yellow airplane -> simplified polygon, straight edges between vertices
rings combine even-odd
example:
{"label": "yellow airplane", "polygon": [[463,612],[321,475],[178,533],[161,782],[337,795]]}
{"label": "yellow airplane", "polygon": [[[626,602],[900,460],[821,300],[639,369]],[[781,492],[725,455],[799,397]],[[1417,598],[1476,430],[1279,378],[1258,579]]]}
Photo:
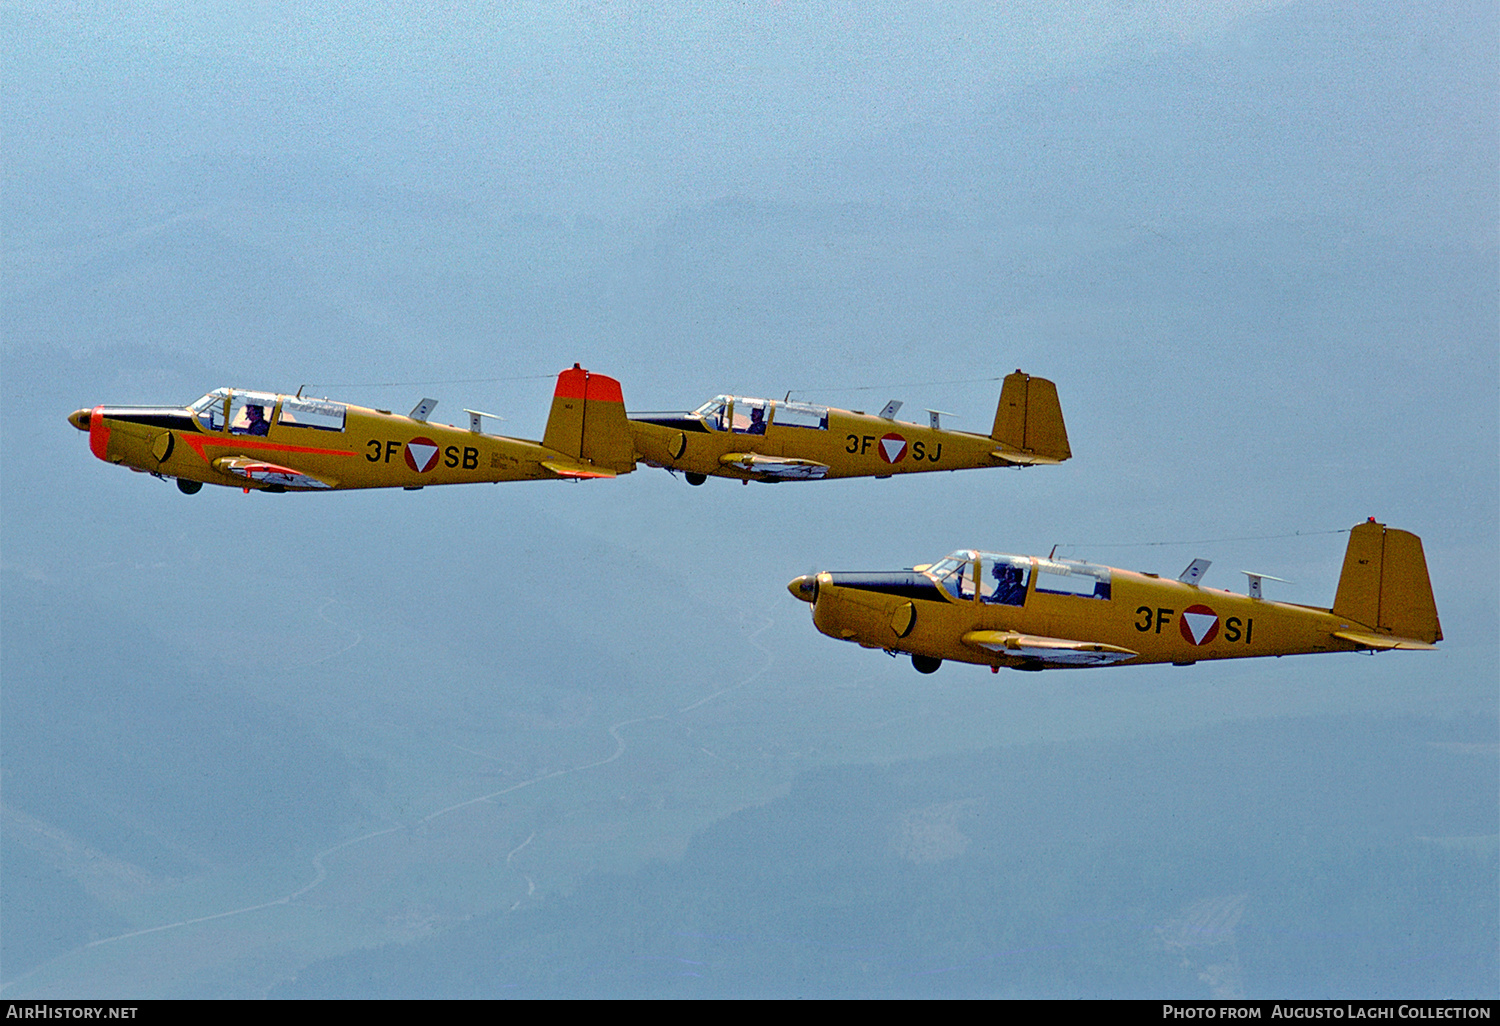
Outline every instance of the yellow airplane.
{"label": "yellow airplane", "polygon": [[1267,600],[1261,595],[1263,574],[1250,574],[1246,596],[1198,585],[1210,561],[1195,559],[1177,580],[1072,560],[958,550],[937,563],[891,573],[818,573],[797,577],[787,586],[794,596],[812,605],[813,622],[821,633],[893,654],[908,653],[916,670],[932,674],[944,659],[1023,670],[1159,663],[1189,665],[1200,660],[1362,650],[1433,649],[1442,636],[1420,538],[1408,532],[1388,528],[1372,519],[1352,529],[1333,607],[1326,609]]}
{"label": "yellow airplane", "polygon": [[182,492],[193,495],[206,483],[272,492],[397,487],[413,490],[429,485],[522,480],[608,478],[634,470],[635,460],[619,382],[576,365],[560,374],[542,442],[486,434],[481,429],[483,413],[470,411],[468,430],[429,422],[437,400],[424,399],[406,416],[325,399],[223,388],[214,390],[187,407],[97,407],[75,411],[68,420],[88,435],[91,451],[103,461],[175,481]]}
{"label": "yellow airplane", "polygon": [[945,430],[940,425],[941,411],[930,411],[928,426],[894,420],[901,403],[893,400],[877,415],[804,403],[720,395],[689,413],[635,413],[628,415],[636,458],[647,465],[683,472],[688,483],[699,486],[710,476],[771,482],[866,476],[881,478],[904,473],[1060,463],[1072,456],[1054,383],[1017,371],[1005,377],[991,435]]}

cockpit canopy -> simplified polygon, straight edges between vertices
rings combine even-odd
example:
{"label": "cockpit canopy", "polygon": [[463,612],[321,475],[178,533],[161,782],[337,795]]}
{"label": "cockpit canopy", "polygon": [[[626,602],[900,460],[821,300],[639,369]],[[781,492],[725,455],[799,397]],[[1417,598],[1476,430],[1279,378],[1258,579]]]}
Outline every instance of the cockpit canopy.
{"label": "cockpit canopy", "polygon": [[227,406],[232,390],[225,388],[220,388],[212,391],[190,405],[189,408],[198,419],[205,430],[222,431],[227,423]]}
{"label": "cockpit canopy", "polygon": [[973,601],[977,589],[979,601],[990,604],[1020,606],[1025,602],[1035,575],[1035,592],[1108,600],[1111,595],[1111,570],[1107,567],[1075,560],[1041,558],[968,550],[957,550],[924,571],[954,598],[963,601]]}
{"label": "cockpit canopy", "polygon": [[767,426],[827,429],[828,408],[811,404],[726,395],[718,395],[692,412],[712,429],[748,434],[764,434]]}
{"label": "cockpit canopy", "polygon": [[293,397],[238,389],[218,388],[203,396],[188,407],[205,430],[230,432],[236,434],[263,435],[268,433],[277,405],[281,403],[278,425],[336,431],[342,431],[345,423],[346,404],[320,399]]}

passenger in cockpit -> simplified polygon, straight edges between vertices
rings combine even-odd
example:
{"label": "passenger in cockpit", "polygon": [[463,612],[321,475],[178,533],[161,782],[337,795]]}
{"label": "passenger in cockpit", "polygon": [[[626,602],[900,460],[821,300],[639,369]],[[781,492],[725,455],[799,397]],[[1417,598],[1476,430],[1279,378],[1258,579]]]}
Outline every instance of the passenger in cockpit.
{"label": "passenger in cockpit", "polygon": [[993,568],[992,575],[995,579],[995,587],[990,602],[1011,605],[1020,605],[1024,603],[1026,590],[1021,569],[1011,564],[997,562]]}

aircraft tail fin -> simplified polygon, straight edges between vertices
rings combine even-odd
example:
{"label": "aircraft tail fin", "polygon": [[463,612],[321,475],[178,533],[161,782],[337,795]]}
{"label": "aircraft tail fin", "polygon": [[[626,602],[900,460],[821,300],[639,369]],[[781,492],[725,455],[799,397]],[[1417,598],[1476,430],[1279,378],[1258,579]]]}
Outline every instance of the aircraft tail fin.
{"label": "aircraft tail fin", "polygon": [[574,460],[609,469],[617,473],[626,473],[634,469],[635,455],[619,382],[614,378],[590,372],[576,364],[559,374],[553,402],[543,439],[543,445]]}
{"label": "aircraft tail fin", "polygon": [[1019,370],[1005,377],[991,436],[997,442],[1008,449],[1034,457],[1037,462],[1061,462],[1072,457],[1055,384],[1048,379],[1027,375]]}
{"label": "aircraft tail fin", "polygon": [[1332,612],[1387,635],[1430,643],[1441,640],[1442,636],[1421,541],[1413,533],[1389,528],[1371,519],[1352,528]]}

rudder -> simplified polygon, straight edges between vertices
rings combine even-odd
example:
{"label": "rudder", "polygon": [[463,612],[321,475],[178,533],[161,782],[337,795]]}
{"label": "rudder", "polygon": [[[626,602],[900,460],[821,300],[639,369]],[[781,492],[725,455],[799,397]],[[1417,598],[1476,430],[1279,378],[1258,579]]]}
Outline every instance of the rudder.
{"label": "rudder", "polygon": [[1055,384],[1050,380],[1025,374],[1020,369],[1005,377],[991,436],[993,440],[1012,449],[1049,461],[1061,462],[1072,457]]}
{"label": "rudder", "polygon": [[1421,541],[1416,534],[1386,527],[1372,519],[1352,528],[1332,612],[1393,636],[1433,643],[1443,639]]}

